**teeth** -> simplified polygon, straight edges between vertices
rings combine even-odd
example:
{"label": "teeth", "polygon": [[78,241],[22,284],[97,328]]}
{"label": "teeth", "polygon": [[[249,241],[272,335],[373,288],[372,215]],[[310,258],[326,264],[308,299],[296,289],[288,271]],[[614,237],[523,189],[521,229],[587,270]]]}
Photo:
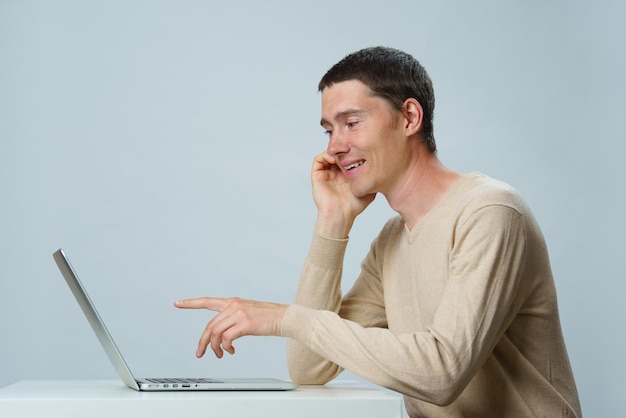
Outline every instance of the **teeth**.
{"label": "teeth", "polygon": [[364,163],[363,159],[362,161],[357,162],[346,167],[346,170],[350,170],[359,166],[363,164]]}

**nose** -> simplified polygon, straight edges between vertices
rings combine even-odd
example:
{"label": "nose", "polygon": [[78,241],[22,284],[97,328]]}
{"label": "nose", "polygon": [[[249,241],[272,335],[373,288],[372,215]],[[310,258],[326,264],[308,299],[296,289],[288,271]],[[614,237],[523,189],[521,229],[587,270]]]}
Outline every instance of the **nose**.
{"label": "nose", "polygon": [[349,151],[349,147],[347,143],[343,137],[337,133],[333,132],[330,136],[327,148],[328,155],[335,156],[343,153],[347,153]]}

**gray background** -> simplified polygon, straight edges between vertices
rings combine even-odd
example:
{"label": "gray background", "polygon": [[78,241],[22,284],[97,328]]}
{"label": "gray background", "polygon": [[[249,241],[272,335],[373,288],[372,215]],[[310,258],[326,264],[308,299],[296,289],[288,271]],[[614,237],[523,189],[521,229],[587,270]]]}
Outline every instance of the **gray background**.
{"label": "gray background", "polygon": [[[626,60],[623,47],[625,7],[619,1],[343,1],[277,2],[0,0],[0,386],[24,379],[115,379],[114,372],[53,263],[51,253],[59,247],[65,248],[136,375],[157,374],[287,377],[283,339],[247,337],[238,341],[236,357],[194,359],[195,344],[211,313],[175,310],[174,299],[199,296],[237,296],[288,303],[293,295],[316,217],[308,179],[312,157],[325,148],[326,140],[319,125],[320,99],[315,86],[325,71],[345,54],[370,45],[390,45],[413,53],[432,74],[437,96],[435,126],[442,162],[462,172],[480,171],[510,183],[523,193],[543,228],[551,252],[564,331],[586,416],[624,416],[626,391],[624,274],[621,261],[624,257],[622,209],[624,202],[623,128]],[[356,223],[347,256],[344,289],[351,284],[370,242],[391,213],[381,197]]]}

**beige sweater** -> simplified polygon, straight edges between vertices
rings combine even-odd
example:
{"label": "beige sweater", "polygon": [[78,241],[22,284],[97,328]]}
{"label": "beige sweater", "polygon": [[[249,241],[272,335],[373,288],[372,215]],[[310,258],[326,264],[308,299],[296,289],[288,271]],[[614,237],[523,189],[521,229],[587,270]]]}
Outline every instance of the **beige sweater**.
{"label": "beige sweater", "polygon": [[303,269],[294,304],[290,306],[282,324],[282,335],[288,338],[288,365],[293,380],[302,384],[324,384],[345,369],[372,382],[404,394],[407,411],[411,417],[582,417],[575,384],[560,326],[555,289],[544,239],[532,215],[516,191],[505,184],[480,174],[468,174],[409,232],[399,216],[390,220],[373,243],[362,265],[362,272],[351,290],[342,298],[340,287],[343,259],[348,240],[331,240],[315,235]]}

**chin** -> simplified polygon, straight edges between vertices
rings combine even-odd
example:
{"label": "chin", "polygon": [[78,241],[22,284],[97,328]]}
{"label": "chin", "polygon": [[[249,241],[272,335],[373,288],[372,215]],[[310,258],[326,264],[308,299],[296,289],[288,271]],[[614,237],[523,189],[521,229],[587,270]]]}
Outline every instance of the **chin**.
{"label": "chin", "polygon": [[351,186],[351,191],[354,196],[358,198],[361,198],[372,194],[377,192],[364,188],[360,188]]}

